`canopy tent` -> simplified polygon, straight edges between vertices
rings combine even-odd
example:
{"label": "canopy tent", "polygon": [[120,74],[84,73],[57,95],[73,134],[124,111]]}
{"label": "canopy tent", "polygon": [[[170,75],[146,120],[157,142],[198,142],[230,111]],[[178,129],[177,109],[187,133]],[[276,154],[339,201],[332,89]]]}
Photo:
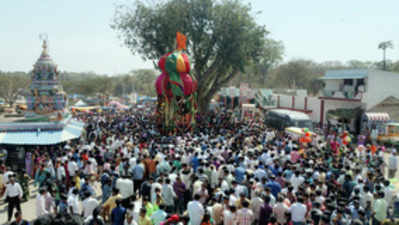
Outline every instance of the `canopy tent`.
{"label": "canopy tent", "polygon": [[388,113],[384,112],[376,113],[369,112],[365,113],[365,115],[366,116],[368,120],[373,121],[389,121],[390,119],[390,117]]}
{"label": "canopy tent", "polygon": [[87,106],[87,102],[86,104],[83,100],[80,100],[73,105],[76,107],[83,107]]}
{"label": "canopy tent", "polygon": [[84,123],[75,120],[71,120],[62,130],[58,130],[40,131],[40,128],[36,131],[16,132],[11,131],[5,132],[0,132],[0,144],[21,145],[51,145],[60,143],[79,138],[82,134],[84,129]]}
{"label": "canopy tent", "polygon": [[117,109],[128,109],[129,107],[120,103],[117,101],[111,101],[107,104],[110,106]]}
{"label": "canopy tent", "polygon": [[71,111],[74,112],[84,112],[97,111],[101,111],[101,110],[100,106],[88,106],[86,107],[71,107]]}

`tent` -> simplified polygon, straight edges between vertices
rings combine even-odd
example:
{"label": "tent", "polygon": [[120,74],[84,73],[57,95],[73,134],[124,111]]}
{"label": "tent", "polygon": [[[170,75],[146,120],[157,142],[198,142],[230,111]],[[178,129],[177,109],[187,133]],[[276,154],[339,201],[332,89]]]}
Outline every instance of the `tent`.
{"label": "tent", "polygon": [[117,101],[111,101],[107,104],[110,106],[117,109],[128,109],[129,107],[120,103]]}
{"label": "tent", "polygon": [[73,105],[76,107],[84,107],[88,105],[82,100],[80,100]]}

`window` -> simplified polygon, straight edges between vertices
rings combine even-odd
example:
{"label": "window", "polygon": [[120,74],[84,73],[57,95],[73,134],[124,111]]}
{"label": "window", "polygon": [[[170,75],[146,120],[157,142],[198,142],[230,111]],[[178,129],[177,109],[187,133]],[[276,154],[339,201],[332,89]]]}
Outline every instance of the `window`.
{"label": "window", "polygon": [[353,85],[353,79],[344,79],[344,85]]}

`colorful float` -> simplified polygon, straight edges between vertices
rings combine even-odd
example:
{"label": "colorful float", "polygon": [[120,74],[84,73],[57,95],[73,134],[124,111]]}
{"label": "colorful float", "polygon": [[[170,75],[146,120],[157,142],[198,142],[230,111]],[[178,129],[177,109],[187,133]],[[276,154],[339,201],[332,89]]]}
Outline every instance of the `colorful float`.
{"label": "colorful float", "polygon": [[155,85],[157,96],[157,104],[156,113],[157,123],[160,130],[164,135],[170,135],[178,133],[182,133],[191,131],[195,124],[195,115],[197,111],[196,91],[197,87],[197,81],[190,74],[190,63],[188,57],[184,52],[186,48],[186,37],[182,34],[178,32],[176,37],[177,47],[174,51],[166,54],[161,57],[158,63],[159,68],[162,72],[156,80]]}

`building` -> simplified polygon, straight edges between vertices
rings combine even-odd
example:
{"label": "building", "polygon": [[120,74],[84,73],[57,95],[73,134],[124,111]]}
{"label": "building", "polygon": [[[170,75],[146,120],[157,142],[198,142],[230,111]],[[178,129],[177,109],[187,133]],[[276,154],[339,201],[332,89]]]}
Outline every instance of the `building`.
{"label": "building", "polygon": [[79,138],[82,134],[84,130],[84,123],[74,120],[67,109],[68,100],[67,96],[63,91],[61,83],[58,78],[58,71],[57,66],[50,57],[47,50],[47,44],[44,40],[42,53],[36,62],[31,73],[32,80],[26,98],[27,102],[27,111],[24,118],[11,118],[7,121],[0,123],[0,143],[4,148],[8,150],[10,158],[14,155],[18,155],[15,162],[23,161],[25,155],[25,151],[29,151],[32,148],[37,148],[37,146],[49,146],[64,143],[67,141]]}
{"label": "building", "polygon": [[327,71],[322,79],[324,81],[325,85],[319,98],[321,100],[320,113],[321,117],[320,121],[323,123],[326,122],[326,115],[330,110],[334,110],[342,108],[345,109],[351,109],[360,108],[367,112],[390,96],[397,98],[399,98],[399,92],[396,87],[399,87],[399,74],[385,71],[362,69],[352,69],[350,70],[333,70]]}
{"label": "building", "polygon": [[277,104],[276,108],[298,111],[308,114],[313,122],[324,125],[328,122],[338,122],[339,117],[343,121],[351,122],[353,130],[358,130],[366,117],[368,123],[371,121],[376,121],[399,120],[396,112],[399,112],[399,102],[395,99],[399,99],[399,91],[395,89],[399,86],[399,73],[395,73],[377,70],[357,69],[349,70],[331,70],[326,72],[322,79],[325,85],[319,96],[310,96],[299,93],[286,94],[272,91],[277,100]]}

